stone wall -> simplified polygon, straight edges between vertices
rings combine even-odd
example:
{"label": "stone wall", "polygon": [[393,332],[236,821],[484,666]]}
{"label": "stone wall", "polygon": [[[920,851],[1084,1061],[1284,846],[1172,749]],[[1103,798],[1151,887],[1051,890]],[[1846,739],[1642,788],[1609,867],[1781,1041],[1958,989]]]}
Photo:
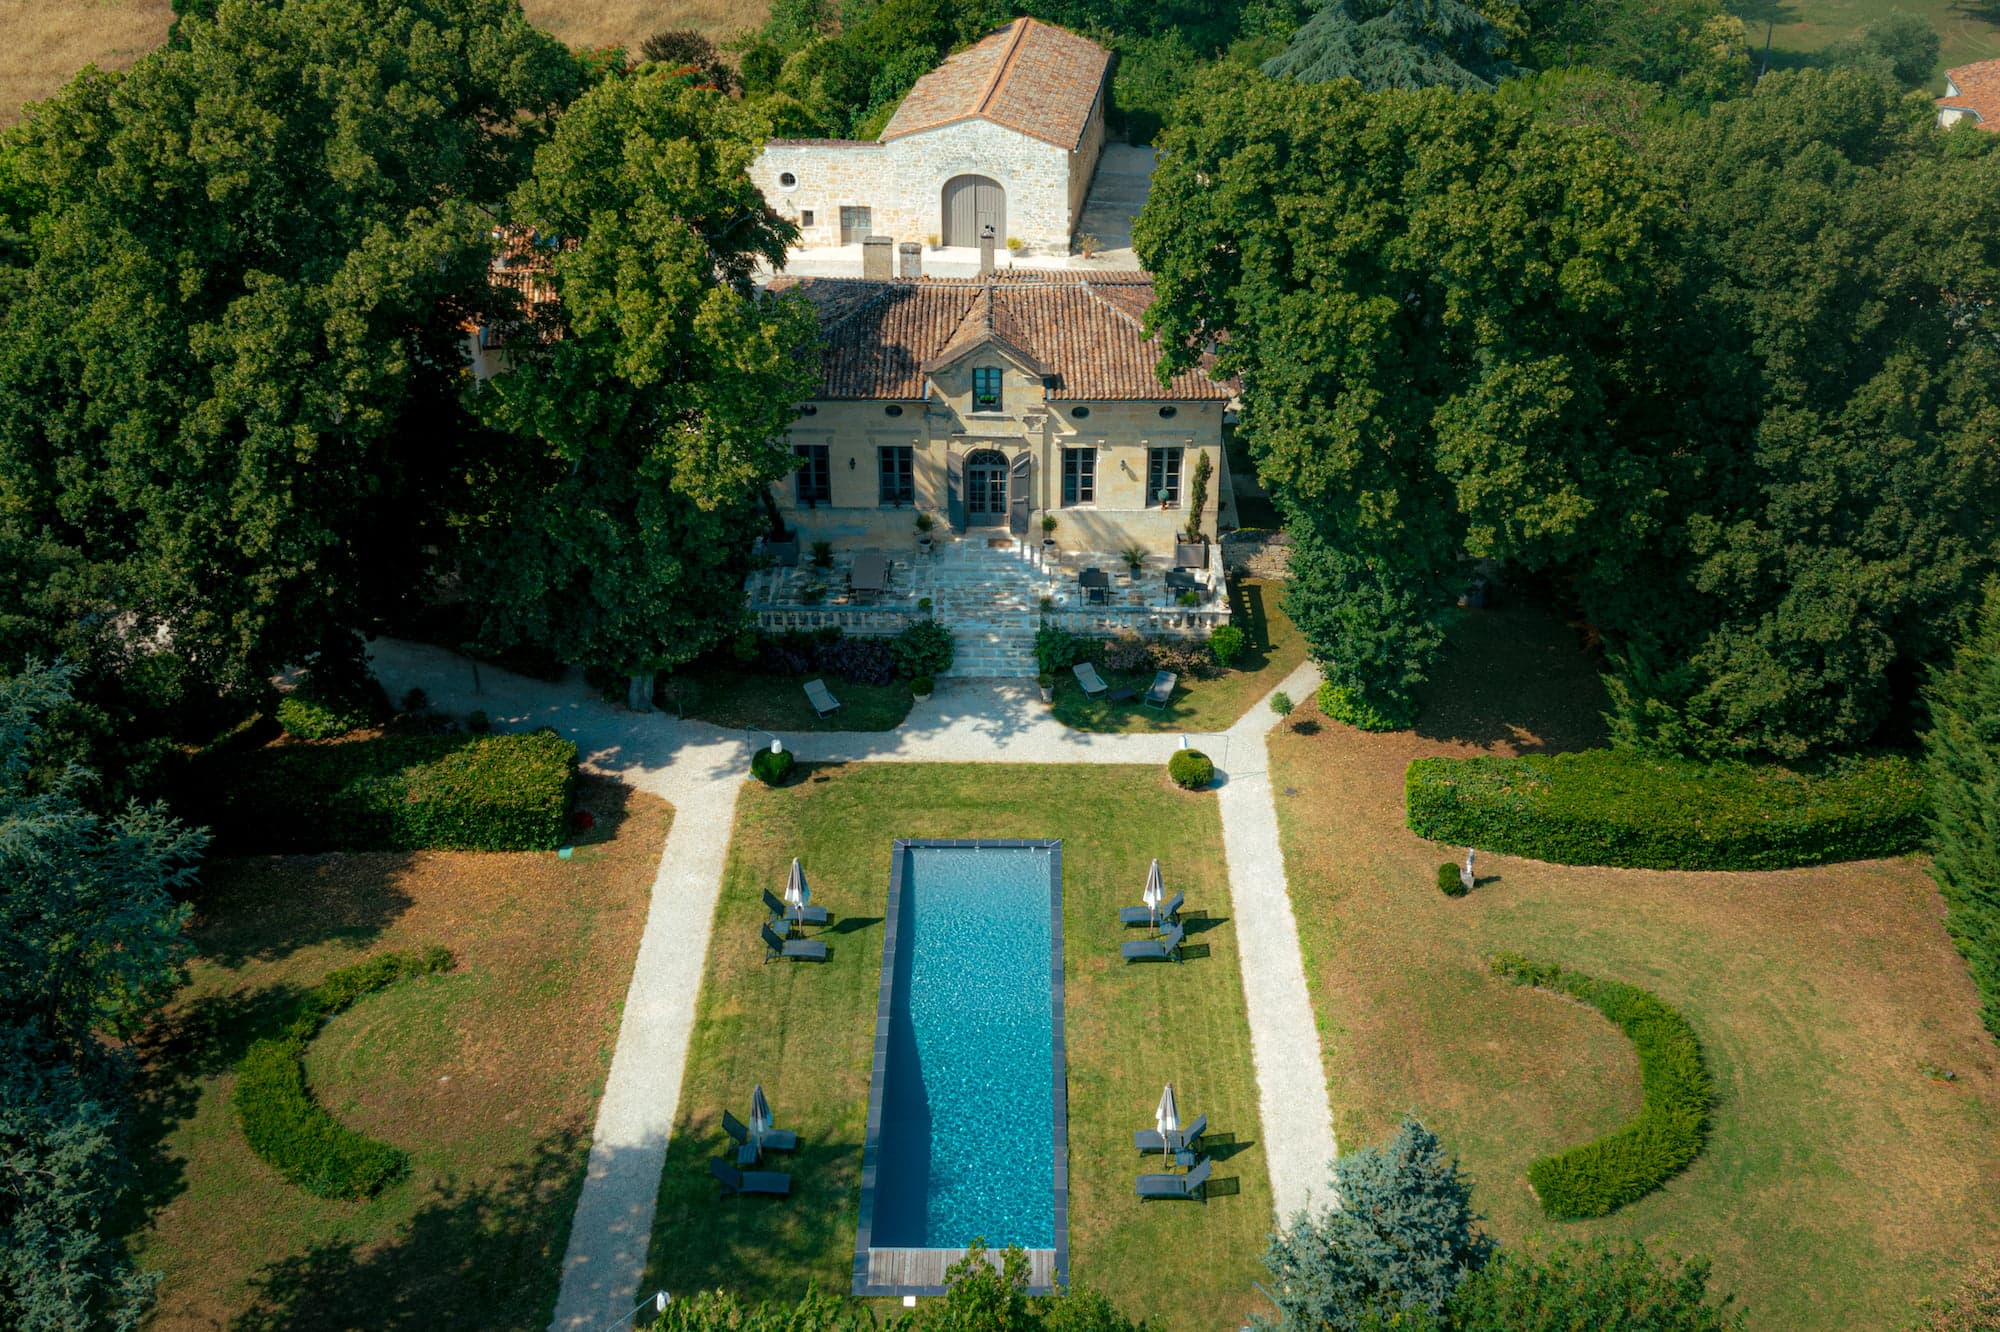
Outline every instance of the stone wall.
{"label": "stone wall", "polygon": [[1222,551],[1225,565],[1230,573],[1269,579],[1285,579],[1289,574],[1290,539],[1283,531],[1229,532],[1222,537]]}
{"label": "stone wall", "polygon": [[[1102,107],[1095,110],[1079,148],[1073,153],[984,120],[969,120],[879,143],[871,141],[772,141],[751,165],[749,175],[779,213],[800,225],[804,246],[840,245],[840,208],[869,207],[871,232],[902,241],[931,242],[942,235],[943,188],[950,179],[961,174],[983,174],[1000,184],[1005,196],[1006,234],[998,240],[1019,239],[1028,252],[1066,254],[1103,138]],[[788,173],[795,181],[789,188],[781,182]]]}

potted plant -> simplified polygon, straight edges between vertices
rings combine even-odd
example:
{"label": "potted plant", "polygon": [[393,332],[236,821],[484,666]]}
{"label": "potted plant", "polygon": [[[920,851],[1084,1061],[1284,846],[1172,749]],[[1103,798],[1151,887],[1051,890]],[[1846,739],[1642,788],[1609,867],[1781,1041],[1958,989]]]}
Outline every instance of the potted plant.
{"label": "potted plant", "polygon": [[1144,547],[1136,543],[1127,546],[1119,554],[1127,566],[1130,577],[1135,581],[1139,578],[1146,554]]}
{"label": "potted plant", "polygon": [[1156,492],[1156,496],[1162,510],[1169,509],[1171,497],[1171,492],[1167,489],[1163,487]]}
{"label": "potted plant", "polygon": [[931,551],[933,539],[931,534],[935,521],[930,513],[919,511],[915,518],[916,541],[920,552],[926,554]]}
{"label": "potted plant", "polygon": [[1054,554],[1057,544],[1054,534],[1060,522],[1054,513],[1045,513],[1041,519],[1041,527],[1044,534],[1042,543],[1045,553]]}
{"label": "potted plant", "polygon": [[1052,703],[1055,680],[1054,676],[1046,671],[1036,677],[1043,703]]}
{"label": "potted plant", "polygon": [[1102,247],[1101,239],[1090,233],[1079,233],[1076,238],[1076,246],[1082,258],[1089,259],[1093,258]]}

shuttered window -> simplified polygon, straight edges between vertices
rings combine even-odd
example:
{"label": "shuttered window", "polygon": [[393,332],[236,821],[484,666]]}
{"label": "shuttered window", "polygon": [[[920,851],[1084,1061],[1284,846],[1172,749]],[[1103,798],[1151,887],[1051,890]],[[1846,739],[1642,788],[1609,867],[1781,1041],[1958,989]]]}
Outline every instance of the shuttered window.
{"label": "shuttered window", "polygon": [[829,445],[795,445],[793,451],[799,462],[796,478],[797,502],[803,505],[826,504],[831,502]]}

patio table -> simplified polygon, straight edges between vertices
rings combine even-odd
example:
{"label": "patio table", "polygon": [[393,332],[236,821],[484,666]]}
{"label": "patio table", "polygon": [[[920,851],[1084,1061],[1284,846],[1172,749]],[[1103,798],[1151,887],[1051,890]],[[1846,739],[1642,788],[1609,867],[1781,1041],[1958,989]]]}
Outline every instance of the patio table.
{"label": "patio table", "polygon": [[850,591],[857,594],[878,594],[887,589],[888,570],[886,557],[880,554],[863,554],[856,557],[850,572],[849,583]]}
{"label": "patio table", "polygon": [[1087,602],[1100,603],[1107,601],[1111,584],[1110,577],[1099,568],[1086,568],[1079,573],[1078,582]]}

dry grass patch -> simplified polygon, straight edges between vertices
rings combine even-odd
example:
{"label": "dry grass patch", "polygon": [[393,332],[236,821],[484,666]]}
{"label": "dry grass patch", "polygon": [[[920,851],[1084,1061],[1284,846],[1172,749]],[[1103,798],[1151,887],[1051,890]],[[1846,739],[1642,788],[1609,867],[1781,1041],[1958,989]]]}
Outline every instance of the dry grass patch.
{"label": "dry grass patch", "polygon": [[[1415,733],[1369,736],[1335,724],[1272,738],[1273,781],[1343,1148],[1386,1137],[1404,1109],[1415,1109],[1461,1156],[1479,1186],[1475,1200],[1506,1243],[1534,1235],[1644,1237],[1716,1258],[1716,1285],[1745,1301],[1757,1329],[1899,1327],[1914,1296],[1950,1287],[1954,1268],[2000,1233],[2000,1061],[1978,1025],[1972,985],[1941,927],[1937,892],[1916,860],[1873,861],[1777,873],[1675,873],[1577,868],[1482,855],[1479,888],[1457,901],[1437,892],[1434,865],[1464,852],[1421,841],[1403,827],[1402,771],[1417,755],[1556,751],[1599,741],[1601,694],[1572,632],[1547,613],[1524,607],[1469,616]],[[1490,976],[1486,958],[1507,949],[1647,988],[1686,1015],[1701,1040],[1718,1088],[1714,1127],[1705,1153],[1661,1190],[1602,1220],[1558,1224],[1544,1219],[1523,1178],[1530,1160],[1611,1130],[1638,1110],[1637,1064],[1625,1039],[1594,1010]],[[1926,1064],[1955,1070],[1953,1085],[1926,1076]]]}
{"label": "dry grass patch", "polygon": [[164,41],[171,16],[168,0],[0,0],[0,127],[19,121],[24,104],[49,98],[87,64],[106,69],[122,69]]}
{"label": "dry grass patch", "polygon": [[[164,42],[172,16],[169,0],[0,0],[0,127],[19,121],[24,104],[49,98],[87,64],[119,70]],[[768,13],[768,0],[665,0],[526,0],[522,8],[531,20],[573,48],[622,45],[635,49],[646,37],[667,28],[693,28],[717,39],[763,22]]]}
{"label": "dry grass patch", "polygon": [[[345,854],[221,859],[208,866],[194,935],[200,952],[190,982],[147,1042],[147,1218],[134,1240],[143,1264],[164,1271],[154,1329],[545,1327],[647,897],[671,811],[661,800],[600,781],[585,781],[578,800],[600,820],[569,861],[548,853]],[[307,1053],[314,1095],[347,1125],[410,1152],[413,1176],[369,1201],[319,1200],[290,1185],[249,1151],[229,1106],[235,1060],[283,1015],[290,1000],[333,968],[371,955],[435,944],[454,950],[456,969],[379,991],[331,1021]]]}

